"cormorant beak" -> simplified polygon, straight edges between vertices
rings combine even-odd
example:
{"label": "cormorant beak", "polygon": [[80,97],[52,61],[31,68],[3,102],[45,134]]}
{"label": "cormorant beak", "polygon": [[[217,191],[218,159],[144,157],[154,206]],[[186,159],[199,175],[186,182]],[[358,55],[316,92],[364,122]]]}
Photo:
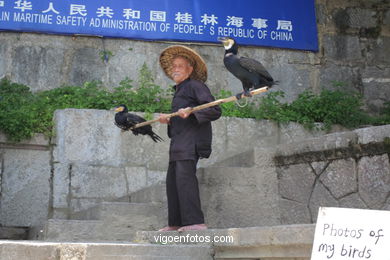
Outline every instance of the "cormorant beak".
{"label": "cormorant beak", "polygon": [[115,110],[115,112],[121,112],[125,109],[122,107],[116,107]]}
{"label": "cormorant beak", "polygon": [[218,37],[218,41],[221,41],[223,44],[225,49],[227,49],[227,50],[231,48],[234,44],[234,40],[228,37]]}
{"label": "cormorant beak", "polygon": [[228,39],[225,37],[218,37],[217,40],[223,43],[227,42]]}

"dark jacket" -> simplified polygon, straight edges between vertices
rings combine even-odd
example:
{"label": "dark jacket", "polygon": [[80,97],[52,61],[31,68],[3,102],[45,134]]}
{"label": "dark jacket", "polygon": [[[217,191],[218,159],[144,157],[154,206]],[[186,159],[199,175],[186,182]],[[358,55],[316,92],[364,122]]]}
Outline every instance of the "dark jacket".
{"label": "dark jacket", "polygon": [[[211,155],[212,130],[211,121],[218,119],[221,115],[221,110],[219,106],[215,106],[192,113],[188,118],[184,119],[180,117],[172,117],[168,126],[168,135],[171,139],[170,148],[170,161],[184,160],[200,158],[207,158]],[[172,112],[176,112],[181,108],[194,107],[206,103],[211,102],[215,100],[207,86],[200,81],[188,79],[175,86],[174,85],[175,93],[172,102]]]}

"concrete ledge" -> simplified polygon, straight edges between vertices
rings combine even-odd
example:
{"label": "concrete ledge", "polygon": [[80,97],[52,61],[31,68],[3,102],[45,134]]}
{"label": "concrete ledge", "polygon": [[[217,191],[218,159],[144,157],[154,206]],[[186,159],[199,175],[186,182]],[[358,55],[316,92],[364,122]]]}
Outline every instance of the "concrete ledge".
{"label": "concrete ledge", "polygon": [[38,260],[110,260],[122,260],[161,260],[165,259],[170,260],[212,260],[213,251],[211,247],[199,245],[195,246],[187,245],[178,245],[174,247],[161,245],[129,244],[131,243],[59,243],[28,241],[0,241],[0,259],[5,260],[29,260],[33,259]]}
{"label": "concrete ledge", "polygon": [[20,240],[24,240],[28,238],[29,230],[29,228],[27,227],[0,227],[0,239],[5,239]]}
{"label": "concrete ledge", "polygon": [[275,154],[275,161],[277,165],[284,165],[309,162],[340,159],[370,155],[379,155],[388,152],[389,148],[388,140],[390,140],[390,125],[382,125],[384,126],[370,127],[358,129],[352,131],[328,134],[320,137],[312,138],[307,139],[288,144],[282,144],[277,146]]}
{"label": "concrete ledge", "polygon": [[149,232],[145,231],[137,232],[137,241],[140,242],[156,244],[156,243],[171,244],[202,244],[213,245],[215,252],[215,259],[265,259],[269,258],[276,259],[309,259],[314,238],[315,224],[303,224],[301,225],[293,225],[243,228],[216,229],[212,229],[201,231],[177,232]]}

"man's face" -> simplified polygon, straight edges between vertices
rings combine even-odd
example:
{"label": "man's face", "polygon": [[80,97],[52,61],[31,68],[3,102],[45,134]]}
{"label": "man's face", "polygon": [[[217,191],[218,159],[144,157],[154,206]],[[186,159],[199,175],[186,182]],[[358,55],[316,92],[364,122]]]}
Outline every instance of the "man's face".
{"label": "man's face", "polygon": [[193,70],[193,68],[186,59],[181,57],[178,57],[174,59],[172,63],[172,78],[175,82],[177,84],[181,83],[183,81],[188,78],[191,74]]}

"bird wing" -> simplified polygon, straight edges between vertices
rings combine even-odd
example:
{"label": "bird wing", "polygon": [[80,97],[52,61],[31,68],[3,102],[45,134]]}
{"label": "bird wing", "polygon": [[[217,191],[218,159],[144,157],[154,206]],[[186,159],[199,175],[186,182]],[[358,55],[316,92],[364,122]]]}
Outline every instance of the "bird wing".
{"label": "bird wing", "polygon": [[145,119],[137,115],[129,113],[126,114],[126,119],[128,123],[134,125],[138,123],[140,123],[146,121]]}
{"label": "bird wing", "polygon": [[271,75],[269,73],[264,67],[261,63],[253,59],[244,57],[240,57],[239,60],[240,65],[251,72],[256,72],[260,74],[261,76],[265,78],[269,81],[273,81],[273,79]]}

